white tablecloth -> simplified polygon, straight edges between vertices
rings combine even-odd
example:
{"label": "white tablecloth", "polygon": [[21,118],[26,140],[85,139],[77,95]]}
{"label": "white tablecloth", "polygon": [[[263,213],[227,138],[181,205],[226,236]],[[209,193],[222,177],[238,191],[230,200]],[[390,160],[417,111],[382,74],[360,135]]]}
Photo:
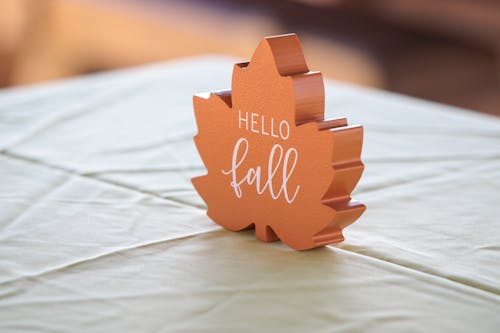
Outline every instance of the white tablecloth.
{"label": "white tablecloth", "polygon": [[193,93],[229,88],[233,58],[205,57],[0,92],[0,332],[348,332],[498,332],[500,328],[500,120],[468,111],[330,81],[326,83],[327,117],[347,116],[350,123],[361,123],[365,128],[363,159],[367,168],[353,197],[367,204],[367,210],[360,220],[346,229],[344,243],[310,251],[296,252],[282,244],[257,242],[252,231],[236,233],[223,230],[206,217],[204,207],[189,181],[192,176],[205,173],[191,138],[196,132],[191,100]]}

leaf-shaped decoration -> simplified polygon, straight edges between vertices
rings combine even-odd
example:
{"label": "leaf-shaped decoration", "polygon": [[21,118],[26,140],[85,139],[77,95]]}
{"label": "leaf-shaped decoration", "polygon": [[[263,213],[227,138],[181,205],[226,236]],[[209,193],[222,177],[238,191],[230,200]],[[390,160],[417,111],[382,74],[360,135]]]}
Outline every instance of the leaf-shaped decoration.
{"label": "leaf-shaped decoration", "polygon": [[193,100],[198,132],[194,139],[198,150],[207,169],[206,175],[192,179],[193,185],[208,206],[207,214],[215,222],[227,229],[237,231],[254,227],[257,238],[264,241],[274,241],[280,239],[294,249],[304,250],[343,240],[342,229],[356,220],[366,210],[364,205],[351,199],[350,194],[361,176],[364,167],[360,159],[364,130],[358,125],[348,126],[345,118],[324,120],[324,87],[321,73],[308,70],[298,38],[295,34],[266,37],[258,46],[250,62],[236,64],[233,69],[232,90],[196,95]]}

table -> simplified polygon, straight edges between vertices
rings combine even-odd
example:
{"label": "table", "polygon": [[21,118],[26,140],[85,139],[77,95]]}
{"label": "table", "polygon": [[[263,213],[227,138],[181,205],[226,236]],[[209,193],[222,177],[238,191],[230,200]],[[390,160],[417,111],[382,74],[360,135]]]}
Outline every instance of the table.
{"label": "table", "polygon": [[196,132],[191,103],[193,93],[228,88],[234,59],[206,56],[0,92],[0,331],[5,332],[256,332],[392,332],[497,332],[500,325],[500,119],[469,111],[331,81],[326,81],[326,117],[347,116],[349,121],[365,126],[365,173],[353,197],[367,204],[367,210],[359,221],[346,229],[344,243],[299,253],[280,243],[257,242],[252,231],[236,233],[223,230],[205,216],[204,205],[192,188],[190,178],[205,172],[191,138]]}

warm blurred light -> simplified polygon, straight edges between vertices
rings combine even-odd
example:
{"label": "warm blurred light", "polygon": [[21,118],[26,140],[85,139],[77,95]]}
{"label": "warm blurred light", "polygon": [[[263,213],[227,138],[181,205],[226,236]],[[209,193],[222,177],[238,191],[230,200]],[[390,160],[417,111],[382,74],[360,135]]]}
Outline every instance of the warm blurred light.
{"label": "warm blurred light", "polygon": [[486,0],[475,1],[457,0],[409,0],[402,2],[386,0],[254,0],[188,0],[182,1],[142,0],[103,1],[93,0],[2,0],[0,6],[0,85],[25,84],[86,73],[203,54],[222,54],[243,58],[248,57],[263,36],[296,31],[302,40],[311,68],[321,70],[326,76],[360,84],[377,87],[490,112],[500,115],[500,37],[500,3]]}

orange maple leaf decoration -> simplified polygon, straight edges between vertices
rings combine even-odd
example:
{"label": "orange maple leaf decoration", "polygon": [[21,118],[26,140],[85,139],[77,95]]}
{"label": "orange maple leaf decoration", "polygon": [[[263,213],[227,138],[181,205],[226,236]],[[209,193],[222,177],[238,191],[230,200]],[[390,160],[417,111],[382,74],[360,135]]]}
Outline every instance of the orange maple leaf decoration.
{"label": "orange maple leaf decoration", "polygon": [[321,73],[308,70],[298,38],[295,34],[266,37],[258,46],[250,62],[236,64],[233,69],[232,90],[197,95],[193,98],[198,134],[193,138],[207,170],[207,175],[191,179],[192,183],[209,208],[207,214],[215,222],[227,229],[237,231],[254,227],[257,238],[264,241],[275,241],[279,239],[294,249],[303,250],[322,246],[343,240],[342,229],[356,220],[366,210],[364,205],[351,199],[350,194],[361,177],[364,167],[360,159],[364,131],[360,125],[348,126],[345,118],[324,120],[324,87]]}

